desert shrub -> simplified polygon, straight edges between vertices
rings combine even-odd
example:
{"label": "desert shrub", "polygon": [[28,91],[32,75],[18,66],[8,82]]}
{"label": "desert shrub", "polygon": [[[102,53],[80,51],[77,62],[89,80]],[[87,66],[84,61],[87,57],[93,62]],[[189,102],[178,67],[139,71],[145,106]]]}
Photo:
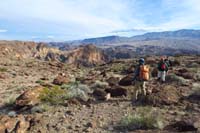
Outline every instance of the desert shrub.
{"label": "desert shrub", "polygon": [[200,81],[200,72],[198,72],[194,75],[194,79],[198,81]]}
{"label": "desert shrub", "polygon": [[69,96],[67,91],[62,89],[58,86],[55,86],[51,88],[44,88],[40,95],[40,97],[41,101],[49,103],[53,105],[56,105],[64,103],[64,101],[70,98],[70,96]]}
{"label": "desert shrub", "polygon": [[127,70],[127,67],[123,64],[114,64],[111,68],[112,71],[115,72],[125,72],[123,71]]}
{"label": "desert shrub", "polygon": [[195,62],[188,64],[188,67],[194,68],[198,68],[199,66],[199,64]]}
{"label": "desert shrub", "polygon": [[188,80],[187,80],[182,77],[178,76],[174,74],[169,74],[171,75],[167,75],[166,78],[168,82],[174,82],[178,84],[179,85],[188,85]]}
{"label": "desert shrub", "polygon": [[42,80],[38,80],[34,83],[43,84],[45,82]]}
{"label": "desert shrub", "polygon": [[72,98],[79,98],[85,101],[87,101],[89,98],[88,93],[92,93],[92,92],[88,86],[83,84],[79,84],[81,83],[79,82],[75,81],[77,82],[72,82],[68,84],[62,85],[61,88],[68,91],[68,95]]}
{"label": "desert shrub", "polygon": [[91,86],[91,89],[94,90],[98,88],[99,89],[105,89],[109,84],[106,82],[104,82],[97,80],[96,79],[95,84],[94,82]]}
{"label": "desert shrub", "polygon": [[14,105],[14,104],[16,100],[17,96],[15,96],[11,95],[5,102],[5,106],[10,106]]}
{"label": "desert shrub", "polygon": [[31,108],[31,113],[40,113],[45,112],[49,110],[50,110],[51,105],[50,107],[48,104],[44,103],[40,104],[37,106],[33,106],[35,107]]}
{"label": "desert shrub", "polygon": [[134,114],[130,114],[121,119],[120,124],[120,128],[122,129],[129,130],[146,129],[162,129],[163,127],[163,120],[160,114],[160,112],[150,107],[139,107]]}
{"label": "desert shrub", "polygon": [[199,96],[200,96],[200,83],[193,83],[193,88],[192,86],[193,94]]}
{"label": "desert shrub", "polygon": [[9,70],[6,68],[0,68],[0,72],[7,72]]}

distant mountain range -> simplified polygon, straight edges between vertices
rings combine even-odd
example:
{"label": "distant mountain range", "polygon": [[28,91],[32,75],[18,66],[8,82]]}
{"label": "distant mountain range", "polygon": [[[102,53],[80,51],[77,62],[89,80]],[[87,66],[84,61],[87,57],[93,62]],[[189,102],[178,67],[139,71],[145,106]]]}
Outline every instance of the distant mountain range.
{"label": "distant mountain range", "polygon": [[[191,39],[200,39],[200,30],[195,30],[185,29],[181,29],[183,30],[172,31],[156,32],[152,32],[146,33],[142,35],[139,35],[131,37],[112,36],[108,36],[95,38],[90,38],[82,40],[71,41],[63,42],[57,42],[57,44],[62,43],[63,45],[68,44],[77,44],[75,45],[84,44],[88,44],[90,43],[98,45],[105,44],[122,43],[130,42],[135,41],[141,41],[152,40],[169,39],[184,39],[182,40]],[[54,44],[56,43],[52,43],[50,44]]]}
{"label": "distant mountain range", "polygon": [[[151,32],[141,35],[139,35],[131,37],[109,36],[96,38],[92,38],[81,40],[71,41],[58,43],[52,42],[49,44],[52,46],[58,47],[62,50],[66,50],[71,49],[75,46],[80,45],[93,44],[99,47],[104,49],[109,48],[115,48],[119,49],[119,45],[121,50],[123,48],[126,49],[131,52],[134,52],[133,49],[140,49],[142,48],[146,50],[143,50],[142,54],[149,53],[148,49],[149,47],[153,48],[155,54],[163,54],[158,50],[162,49],[163,53],[166,54],[170,54],[169,49],[170,50],[174,52],[171,52],[171,54],[184,53],[196,54],[200,54],[200,30],[181,29],[183,30],[172,31],[158,32]],[[122,47],[125,46],[127,47]],[[129,48],[132,47],[131,49]]]}

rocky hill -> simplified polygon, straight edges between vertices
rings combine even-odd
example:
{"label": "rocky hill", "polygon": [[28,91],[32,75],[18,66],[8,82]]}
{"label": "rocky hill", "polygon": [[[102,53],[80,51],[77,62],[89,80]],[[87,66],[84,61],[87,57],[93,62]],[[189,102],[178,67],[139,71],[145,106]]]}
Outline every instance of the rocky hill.
{"label": "rocky hill", "polygon": [[102,51],[102,50],[93,45],[89,45],[81,46],[65,51],[62,51],[56,48],[50,47],[47,45],[43,43],[28,42],[16,41],[0,41],[0,57],[11,58],[22,59],[20,60],[27,59],[36,59],[48,61],[56,61],[68,64],[79,65],[89,66],[93,66],[98,64],[102,64],[104,63],[108,60],[106,56]]}
{"label": "rocky hill", "polygon": [[199,39],[200,37],[200,30],[195,30],[184,29],[180,30],[174,31],[156,32],[153,32],[147,33],[143,35],[140,35],[131,37],[132,40],[152,40],[157,39],[168,38],[172,38],[187,39]]}
{"label": "rocky hill", "polygon": [[48,56],[53,53],[54,54],[60,54],[60,51],[58,49],[49,47],[46,44],[42,43],[29,42],[15,41],[0,41],[0,55],[1,57],[12,58],[24,59],[27,58],[35,58],[49,60],[56,60],[56,58],[52,58]]}

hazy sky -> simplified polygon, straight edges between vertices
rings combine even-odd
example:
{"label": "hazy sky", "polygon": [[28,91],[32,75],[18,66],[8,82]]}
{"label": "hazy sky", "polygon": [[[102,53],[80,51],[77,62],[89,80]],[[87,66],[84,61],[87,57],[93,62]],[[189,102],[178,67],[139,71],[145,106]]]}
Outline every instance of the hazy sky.
{"label": "hazy sky", "polygon": [[200,29],[200,0],[1,0],[0,5],[0,39],[36,40],[43,40],[58,41],[79,39],[93,37],[112,35],[132,36],[150,31],[158,31],[183,29]]}

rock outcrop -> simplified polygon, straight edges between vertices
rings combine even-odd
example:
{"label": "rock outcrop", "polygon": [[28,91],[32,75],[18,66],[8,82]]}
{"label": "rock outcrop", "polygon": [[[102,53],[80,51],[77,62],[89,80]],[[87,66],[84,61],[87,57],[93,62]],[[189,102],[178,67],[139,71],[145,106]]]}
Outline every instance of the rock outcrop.
{"label": "rock outcrop", "polygon": [[23,93],[16,99],[15,104],[17,107],[32,106],[38,104],[40,102],[40,98],[39,97],[42,91],[43,91],[43,87],[37,86],[39,87],[35,87],[32,89],[28,90]]}
{"label": "rock outcrop", "polygon": [[67,62],[71,64],[74,64],[88,66],[93,66],[97,64],[102,64],[106,62],[107,60],[107,58],[102,51],[95,46],[93,45],[84,45],[86,46],[82,46],[74,50],[70,51],[67,55]]}
{"label": "rock outcrop", "polygon": [[53,84],[58,85],[66,84],[70,82],[70,80],[66,77],[68,76],[64,75],[61,74],[59,75],[53,80]]}
{"label": "rock outcrop", "polygon": [[181,95],[179,91],[175,87],[168,85],[169,86],[164,86],[164,88],[161,88],[160,91],[159,91],[156,93],[152,93],[151,95],[147,95],[144,99],[145,99],[143,102],[148,104],[158,106],[162,105],[166,105],[177,104],[179,101],[181,97]]}
{"label": "rock outcrop", "polygon": [[98,64],[102,64],[106,62],[108,60],[106,56],[101,49],[100,49],[93,45],[87,45],[81,46],[75,49],[67,51],[62,51],[56,48],[50,47],[47,44],[43,43],[28,42],[18,41],[0,41],[0,57],[14,58],[21,59],[27,59],[34,58],[42,60],[51,61],[55,61],[62,62],[79,66],[79,65],[88,66],[93,66]]}

